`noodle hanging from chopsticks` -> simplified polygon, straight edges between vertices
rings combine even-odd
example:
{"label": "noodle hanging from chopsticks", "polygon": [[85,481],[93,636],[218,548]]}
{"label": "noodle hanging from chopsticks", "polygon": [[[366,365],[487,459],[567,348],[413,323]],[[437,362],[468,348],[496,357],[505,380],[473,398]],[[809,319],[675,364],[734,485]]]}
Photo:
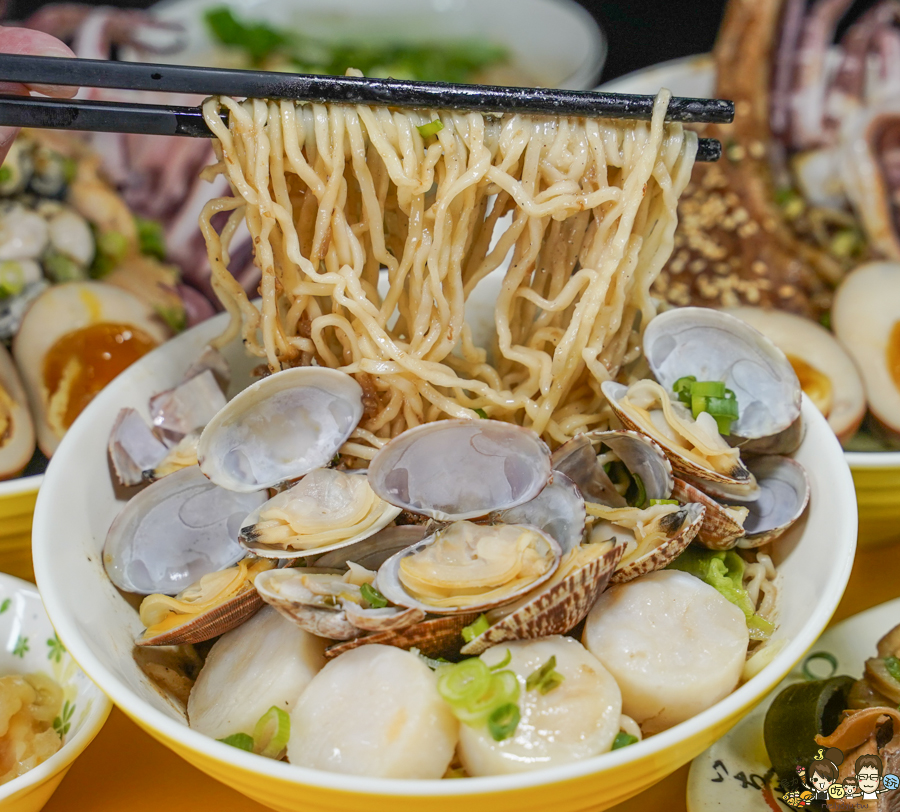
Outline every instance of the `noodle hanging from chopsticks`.
{"label": "noodle hanging from chopsticks", "polygon": [[[553,445],[608,421],[600,384],[640,355],[640,329],[656,312],[648,291],[672,249],[677,200],[688,180],[698,145],[696,135],[664,120],[669,93],[658,96],[651,122],[474,114],[256,100],[209,99],[202,108],[220,159],[206,175],[226,174],[235,196],[211,201],[200,215],[216,292],[233,318],[219,345],[241,334],[249,351],[267,360],[270,370],[315,363],[353,373],[365,392],[366,415],[342,452],[369,459],[381,444],[410,427],[445,417],[474,417],[477,413],[531,427]],[[464,307],[477,284],[509,260],[495,308],[493,346],[476,346]],[[261,274],[259,310],[227,271],[229,240],[242,219],[247,221]],[[439,119],[443,128],[424,138],[417,128]],[[227,224],[218,234],[211,221],[218,212],[228,212]]]}

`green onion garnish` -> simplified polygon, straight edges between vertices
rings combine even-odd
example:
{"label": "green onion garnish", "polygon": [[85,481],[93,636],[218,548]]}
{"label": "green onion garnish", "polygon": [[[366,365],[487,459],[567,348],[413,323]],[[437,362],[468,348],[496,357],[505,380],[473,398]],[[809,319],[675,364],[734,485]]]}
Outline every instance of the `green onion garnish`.
{"label": "green onion garnish", "polygon": [[677,380],[673,385],[673,390],[681,402],[689,406],[692,385],[696,382],[696,376],[686,376]]}
{"label": "green onion garnish", "polygon": [[374,608],[384,608],[388,603],[387,599],[372,585],[366,583],[361,586],[361,593],[363,598]]}
{"label": "green onion garnish", "polygon": [[[802,665],[802,670],[804,677],[808,680],[816,680],[829,679],[834,676],[838,669],[838,661],[836,657],[829,652],[822,651],[815,652],[807,656]],[[823,677],[815,674],[809,668],[810,664],[817,660],[823,660],[829,663],[831,667],[831,671]]]}
{"label": "green onion garnish", "polygon": [[616,750],[633,744],[638,741],[637,737],[627,733],[620,731],[615,738],[612,745],[611,750]]}
{"label": "green onion garnish", "polygon": [[885,668],[893,679],[899,683],[900,683],[900,659],[894,656],[889,656],[884,659]]}
{"label": "green onion garnish", "polygon": [[134,218],[138,236],[139,248],[142,254],[154,257],[162,261],[166,254],[164,229],[160,221],[135,216]]}
{"label": "green onion garnish", "polygon": [[530,691],[535,689],[539,690],[541,694],[547,694],[559,686],[564,679],[563,675],[554,670],[556,666],[556,659],[554,654],[542,666],[527,677],[526,682],[526,690]]}
{"label": "green onion garnish", "polygon": [[672,499],[653,499],[649,500],[649,506],[664,505],[679,505],[678,500]]}
{"label": "green onion garnish", "polygon": [[489,667],[491,671],[496,671],[505,668],[511,661],[512,657],[510,649],[507,649],[506,655],[503,660],[495,665]]}
{"label": "green onion garnish", "polygon": [[416,654],[418,656],[423,660],[428,667],[435,671],[445,665],[453,665],[449,661],[441,657],[437,658],[431,658],[424,654],[416,647],[410,648],[410,653]]}
{"label": "green onion garnish", "polygon": [[24,272],[20,263],[13,260],[8,260],[0,263],[0,298],[16,295],[24,289],[25,283],[25,279]]}
{"label": "green onion garnish", "polygon": [[488,689],[492,674],[484,662],[479,658],[471,658],[441,670],[438,681],[438,691],[447,702],[454,706],[465,703],[476,699]]}
{"label": "green onion garnish", "polygon": [[502,741],[514,734],[520,720],[520,712],[518,706],[513,703],[508,703],[495,709],[488,719],[488,727],[492,737],[496,741]]}
{"label": "green onion garnish", "polygon": [[477,409],[472,410],[477,414],[479,418],[486,419],[488,418],[486,411],[480,408],[475,408]]}
{"label": "green onion garnish", "polygon": [[422,137],[426,138],[430,136],[435,135],[444,128],[442,123],[438,118],[427,124],[418,126],[416,127]]}
{"label": "green onion garnish", "polygon": [[13,170],[8,166],[4,165],[0,167],[0,183],[6,183],[13,178]]}
{"label": "green onion garnish", "polygon": [[476,726],[484,724],[496,709],[507,704],[514,704],[518,701],[520,689],[517,677],[513,672],[508,670],[492,672],[481,658],[471,658],[456,664],[444,666],[438,670],[438,691],[442,698],[447,702],[458,719],[469,726]]}
{"label": "green onion garnish", "polygon": [[637,494],[631,503],[632,504],[637,507],[642,508],[647,504],[647,496],[646,489],[641,477],[638,474],[632,473],[633,482],[637,489]]}
{"label": "green onion garnish", "polygon": [[726,388],[724,382],[714,381],[697,381],[693,375],[679,378],[673,385],[673,390],[680,402],[690,407],[695,421],[701,412],[708,412],[715,420],[719,434],[730,435],[731,424],[739,417],[738,403],[734,392]]}
{"label": "green onion garnish", "polygon": [[253,739],[249,734],[243,733],[236,733],[221,739],[218,739],[217,741],[247,752],[252,752],[254,744]]}
{"label": "green onion garnish", "polygon": [[487,630],[490,625],[487,619],[486,615],[482,614],[471,624],[463,628],[461,632],[463,638],[466,643],[470,642]]}
{"label": "green onion garnish", "polygon": [[467,703],[453,706],[453,710],[458,719],[465,724],[472,726],[483,724],[495,709],[505,704],[518,702],[520,690],[516,675],[511,671],[505,670],[497,672],[489,672],[490,677],[486,689],[482,694],[470,699]]}
{"label": "green onion garnish", "polygon": [[285,711],[273,705],[257,722],[252,739],[252,745],[255,752],[268,758],[279,759],[283,756],[290,736],[290,717]]}

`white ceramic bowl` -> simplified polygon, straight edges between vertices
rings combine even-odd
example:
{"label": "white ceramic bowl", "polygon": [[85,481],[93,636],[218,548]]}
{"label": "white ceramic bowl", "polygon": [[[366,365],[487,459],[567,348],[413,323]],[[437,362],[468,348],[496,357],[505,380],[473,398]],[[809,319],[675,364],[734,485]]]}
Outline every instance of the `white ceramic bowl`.
{"label": "white ceramic bowl", "polygon": [[41,672],[57,681],[64,690],[64,705],[60,716],[54,722],[54,727],[62,734],[63,744],[60,750],[40,765],[0,787],[0,807],[7,812],[37,812],[48,800],[77,756],[86,748],[102,727],[111,709],[111,703],[77,666],[56,635],[34,585],[0,572],[0,676]]}
{"label": "white ceramic bowl", "polygon": [[[186,332],[138,361],[97,396],[69,431],[49,467],[38,500],[34,529],[35,572],[53,622],[74,657],[116,704],[154,736],[216,778],[262,802],[282,810],[359,810],[401,812],[421,809],[478,812],[603,809],[633,795],[677,769],[726,732],[780,681],[826,626],[847,584],[855,548],[856,510],[852,480],[832,431],[807,400],[802,407],[809,432],[796,456],[809,473],[813,495],[808,515],[778,543],[776,556],[783,579],[778,636],[788,641],[781,653],[762,672],[717,705],[682,724],[629,748],[566,766],[519,775],[451,781],[376,780],[321,772],[263,759],[219,743],[187,728],[182,712],[164,699],[137,667],[131,655],[134,637],[142,631],[138,616],[104,574],[101,551],[107,529],[123,504],[114,494],[105,453],[108,434],[119,408],[130,405],[146,415],[147,397],[176,383],[207,341],[223,329],[226,317],[220,316]],[[254,360],[246,359],[238,341],[225,349],[236,370],[235,381],[246,385]]]}
{"label": "white ceramic bowl", "polygon": [[365,38],[380,41],[433,41],[477,38],[508,47],[511,62],[545,86],[587,90],[598,81],[607,52],[606,39],[591,15],[573,0],[165,0],[154,7],[154,12],[163,20],[181,23],[187,31],[186,49],[168,58],[175,63],[214,65],[214,44],[207,33],[202,14],[209,8],[227,5],[241,18],[264,21],[286,31],[296,31],[328,41]]}

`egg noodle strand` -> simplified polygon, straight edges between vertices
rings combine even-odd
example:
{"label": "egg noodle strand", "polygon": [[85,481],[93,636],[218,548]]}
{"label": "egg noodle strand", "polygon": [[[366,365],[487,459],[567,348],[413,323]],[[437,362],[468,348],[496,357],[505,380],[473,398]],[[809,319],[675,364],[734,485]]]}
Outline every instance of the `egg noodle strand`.
{"label": "egg noodle strand", "polygon": [[[670,95],[662,91],[649,122],[479,114],[211,97],[202,107],[219,159],[206,175],[226,174],[234,196],[209,201],[200,217],[217,293],[232,318],[219,346],[241,334],[248,351],[266,360],[271,370],[315,363],[352,373],[365,390],[366,415],[343,452],[369,459],[383,442],[410,427],[444,417],[473,417],[476,411],[531,427],[553,445],[608,421],[599,385],[640,355],[640,329],[656,312],[648,291],[672,249],[677,200],[689,177],[697,147],[696,135],[663,120]],[[247,221],[261,274],[259,307],[253,304],[228,271],[228,245],[241,218]],[[489,337],[477,341],[476,320],[467,321],[466,304],[477,285],[494,271],[502,274]],[[439,119],[443,127],[436,135],[423,137],[416,128]],[[218,232],[211,221],[222,212],[228,221]]]}

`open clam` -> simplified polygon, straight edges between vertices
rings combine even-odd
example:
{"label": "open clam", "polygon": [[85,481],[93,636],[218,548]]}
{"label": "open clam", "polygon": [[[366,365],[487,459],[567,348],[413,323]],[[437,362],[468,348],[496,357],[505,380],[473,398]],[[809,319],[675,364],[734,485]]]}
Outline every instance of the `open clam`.
{"label": "open clam", "polygon": [[263,557],[286,558],[313,555],[353,544],[378,532],[391,523],[401,511],[378,497],[371,488],[365,475],[320,468],[306,475],[293,487],[276,495],[246,517],[240,532],[241,543],[252,552]]}
{"label": "open clam", "polygon": [[643,337],[644,354],[657,381],[669,392],[678,379],[693,375],[700,381],[721,381],[736,395],[740,412],[731,430],[733,437],[755,439],[776,435],[791,426],[800,415],[801,393],[800,383],[786,356],[770,340],[741,320],[729,314],[704,308],[687,307],[674,309],[659,315],[648,324]]}
{"label": "open clam", "polygon": [[119,589],[140,594],[177,594],[188,584],[196,583],[204,575],[232,566],[247,554],[237,541],[241,519],[266,499],[266,493],[236,493],[220,488],[206,478],[196,465],[174,473],[150,485],[128,502],[110,526],[103,550],[104,565],[111,580]]}
{"label": "open clam", "polygon": [[282,569],[267,572],[257,579],[256,586],[262,600],[276,608],[280,613],[307,631],[317,635],[335,640],[347,640],[369,633],[402,629],[424,619],[425,613],[419,609],[390,606],[372,606],[361,587],[372,584],[375,574],[361,567],[351,567],[349,571],[343,573],[316,568]]}
{"label": "open clam", "polygon": [[610,583],[623,583],[655,570],[661,569],[683,552],[696,536],[702,523],[705,512],[703,505],[694,503],[684,505],[660,504],[646,509],[630,508],[615,509],[588,503],[587,512],[596,518],[591,530],[591,540],[600,540],[612,538],[626,545],[622,557],[610,579]]}
{"label": "open clam", "polygon": [[583,620],[607,585],[625,549],[625,545],[609,540],[576,546],[565,555],[553,577],[543,585],[513,604],[499,608],[488,613],[489,628],[462,647],[461,653],[465,655],[477,655],[494,645],[512,640],[531,639],[566,633]]}
{"label": "open clam", "polygon": [[421,542],[393,556],[379,570],[374,585],[392,603],[436,614],[454,614],[483,611],[515,600],[549,579],[558,566],[562,552],[556,540],[534,527],[508,524],[482,525],[462,521],[452,523]]}
{"label": "open clam", "polygon": [[804,467],[791,458],[776,456],[756,457],[748,463],[759,483],[761,492],[758,500],[745,504],[749,512],[744,524],[745,536],[738,541],[738,546],[742,548],[757,547],[769,542],[786,532],[804,513],[810,497],[810,485]]}
{"label": "open clam", "polygon": [[343,570],[352,562],[375,572],[391,556],[417,543],[432,533],[432,529],[425,525],[401,525],[391,524],[373,535],[350,546],[344,546],[323,554],[315,560],[315,567]]}
{"label": "open clam", "polygon": [[329,463],[356,427],[363,414],[362,389],[352,377],[332,369],[317,367],[299,367],[281,371],[253,384],[235,397],[208,423],[201,436],[198,450],[201,470],[215,483],[230,490],[244,492],[255,491],[300,477]]}
{"label": "open clam", "polygon": [[577,435],[554,451],[551,458],[554,470],[564,473],[575,483],[586,500],[615,507],[624,507],[630,504],[643,505],[647,500],[668,498],[672,488],[672,471],[670,463],[656,442],[643,434],[632,431],[593,431]]}
{"label": "open clam", "polygon": [[425,424],[406,431],[381,448],[369,464],[368,475],[372,489],[386,501],[410,511],[442,521],[452,521],[483,516],[491,512],[514,507],[535,498],[550,478],[550,452],[538,435],[528,429],[503,422],[483,419],[454,419]]}
{"label": "open clam", "polygon": [[647,435],[662,447],[676,472],[707,481],[725,483],[738,492],[751,496],[757,489],[753,476],[742,462],[739,450],[730,446],[719,433],[714,417],[703,411],[696,418],[680,403],[673,400],[663,386],[651,380],[642,380],[627,387],[612,381],[605,381],[600,387],[620,421],[627,427]]}
{"label": "open clam", "polygon": [[704,517],[695,540],[707,548],[717,550],[732,549],[745,534],[744,523],[749,511],[747,507],[721,504],[703,491],[691,484],[677,478],[671,495],[681,503],[699,503],[705,507]]}
{"label": "open clam", "polygon": [[141,646],[155,646],[199,643],[228,632],[248,619],[265,604],[254,587],[254,580],[258,575],[275,566],[274,562],[263,559],[246,558],[231,568],[205,575],[196,583],[174,597],[158,594],[148,595],[141,604],[140,617],[146,628],[136,643]]}

